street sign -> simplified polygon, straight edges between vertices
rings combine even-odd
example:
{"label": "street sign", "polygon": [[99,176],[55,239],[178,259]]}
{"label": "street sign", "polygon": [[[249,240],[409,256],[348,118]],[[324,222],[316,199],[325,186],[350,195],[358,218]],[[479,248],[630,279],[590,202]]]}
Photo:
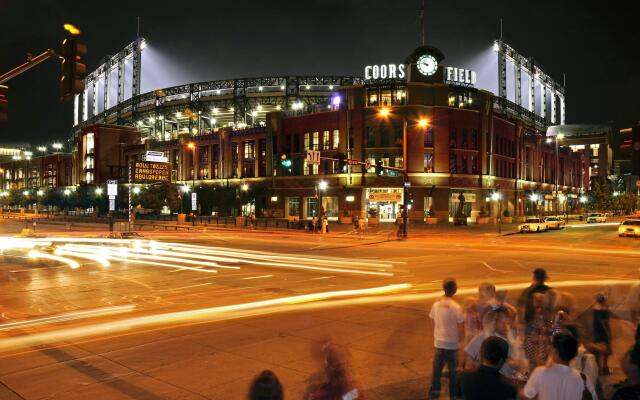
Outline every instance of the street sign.
{"label": "street sign", "polygon": [[366,159],[364,163],[365,169],[365,170],[369,170],[371,166],[371,162],[368,158],[367,161]]}
{"label": "street sign", "polygon": [[109,198],[109,211],[115,211],[115,198]]}
{"label": "street sign", "polygon": [[353,159],[348,159],[347,162],[348,165],[358,165],[361,163],[357,160]]}
{"label": "street sign", "polygon": [[195,192],[194,191],[191,195],[191,209],[192,211],[196,211],[197,209],[197,193]]}
{"label": "street sign", "polygon": [[307,155],[306,159],[308,164],[312,164],[319,165],[320,163],[320,151],[311,150],[307,150]]}
{"label": "street sign", "polygon": [[167,163],[169,159],[165,156],[163,152],[155,151],[146,151],[145,154],[145,161],[156,162],[160,162]]}
{"label": "street sign", "polygon": [[117,196],[117,195],[118,187],[117,189],[118,181],[116,180],[107,180],[107,192],[108,196]]}

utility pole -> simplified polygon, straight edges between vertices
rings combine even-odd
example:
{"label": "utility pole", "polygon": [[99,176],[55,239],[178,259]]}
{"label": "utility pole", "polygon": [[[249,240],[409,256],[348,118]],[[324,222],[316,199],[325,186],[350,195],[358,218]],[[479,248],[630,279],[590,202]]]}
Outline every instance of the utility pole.
{"label": "utility pole", "polygon": [[403,115],[403,205],[402,220],[403,218],[402,227],[402,235],[403,239],[407,239],[408,235],[407,229],[408,221],[409,190],[410,182],[408,176],[408,162],[407,155],[408,151],[407,146],[407,122],[406,115]]}

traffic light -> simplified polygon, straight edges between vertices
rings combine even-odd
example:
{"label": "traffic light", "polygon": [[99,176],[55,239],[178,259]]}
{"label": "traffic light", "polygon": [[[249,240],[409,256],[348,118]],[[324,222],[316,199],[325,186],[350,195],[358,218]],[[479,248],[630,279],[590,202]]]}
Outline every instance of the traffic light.
{"label": "traffic light", "polygon": [[380,159],[379,158],[376,162],[375,173],[380,176],[383,176],[384,174],[384,165],[382,160]]}
{"label": "traffic light", "polygon": [[60,81],[61,93],[61,101],[67,101],[73,99],[74,95],[82,93],[85,89],[85,85],[83,79],[86,72],[86,66],[82,61],[82,57],[86,55],[87,51],[87,47],[83,44],[79,43],[75,37],[67,37],[62,44],[62,72]]}
{"label": "traffic light", "polygon": [[0,123],[6,122],[8,119],[8,86],[2,85],[0,85]]}
{"label": "traffic light", "polygon": [[341,153],[339,154],[338,155],[338,173],[342,173],[347,171],[347,158],[345,154]]}
{"label": "traffic light", "polygon": [[281,165],[286,168],[290,168],[292,165],[292,161],[289,159],[288,158],[286,154],[282,154],[281,157]]}

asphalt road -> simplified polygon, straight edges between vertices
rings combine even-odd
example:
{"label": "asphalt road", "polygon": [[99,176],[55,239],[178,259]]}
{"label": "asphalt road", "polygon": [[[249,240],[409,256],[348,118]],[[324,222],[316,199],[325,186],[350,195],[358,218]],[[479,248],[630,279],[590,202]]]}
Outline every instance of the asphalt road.
{"label": "asphalt road", "polygon": [[[639,281],[640,239],[617,238],[615,225],[576,225],[559,232],[499,236],[491,230],[416,230],[408,242],[389,240],[388,231],[362,237],[347,232],[325,236],[300,233],[219,232],[146,233],[143,241],[132,243],[99,243],[71,242],[69,238],[96,237],[100,232],[56,232],[39,225],[38,235],[57,238],[51,245],[40,243],[32,249],[15,249],[26,241],[0,239],[4,252],[0,259],[0,399],[91,398],[118,399],[244,399],[251,377],[264,369],[272,369],[282,379],[289,399],[301,398],[311,376],[321,367],[314,350],[329,338],[350,354],[352,370],[369,398],[426,399],[432,338],[426,315],[432,299],[438,296],[442,279],[449,276],[458,278],[461,302],[474,293],[480,281],[494,281],[512,300],[529,281],[531,269],[540,266],[547,268],[553,285],[575,296],[577,314],[587,309],[596,290],[610,293],[612,307],[623,319],[615,322],[617,355],[630,343],[633,328],[624,319],[627,314],[625,299],[629,286]],[[7,236],[21,228],[19,224],[2,222],[0,229]],[[58,247],[57,259],[47,259]]]}

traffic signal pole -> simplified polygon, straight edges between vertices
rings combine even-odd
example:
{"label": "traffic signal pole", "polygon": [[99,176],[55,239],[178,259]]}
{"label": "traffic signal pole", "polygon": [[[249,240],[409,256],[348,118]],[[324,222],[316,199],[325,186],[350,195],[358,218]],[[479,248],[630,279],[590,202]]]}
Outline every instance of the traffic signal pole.
{"label": "traffic signal pole", "polygon": [[5,82],[17,76],[43,62],[51,58],[62,58],[53,49],[48,49],[40,55],[33,57],[28,55],[27,61],[11,70],[1,75],[0,76],[0,84]]}
{"label": "traffic signal pole", "polygon": [[407,240],[408,234],[407,230],[408,224],[408,216],[409,194],[409,188],[410,182],[408,178],[408,161],[407,154],[408,150],[407,141],[407,122],[406,118],[403,118],[403,199],[402,222],[402,238]]}

